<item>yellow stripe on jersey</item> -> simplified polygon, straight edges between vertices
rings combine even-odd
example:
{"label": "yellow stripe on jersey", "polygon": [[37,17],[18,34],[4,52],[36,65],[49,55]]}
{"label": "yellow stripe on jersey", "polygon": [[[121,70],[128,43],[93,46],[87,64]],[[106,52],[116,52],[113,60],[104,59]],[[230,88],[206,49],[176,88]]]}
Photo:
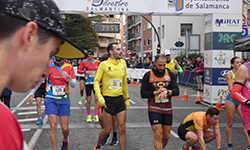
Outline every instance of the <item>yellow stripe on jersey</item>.
{"label": "yellow stripe on jersey", "polygon": [[102,96],[100,90],[100,81],[102,81],[103,85],[103,96],[117,97],[118,96],[123,95],[125,99],[129,98],[127,83],[127,68],[125,64],[119,61],[114,60],[110,58],[106,61],[101,62],[96,73],[96,75],[94,81],[94,89],[98,99],[102,98]]}

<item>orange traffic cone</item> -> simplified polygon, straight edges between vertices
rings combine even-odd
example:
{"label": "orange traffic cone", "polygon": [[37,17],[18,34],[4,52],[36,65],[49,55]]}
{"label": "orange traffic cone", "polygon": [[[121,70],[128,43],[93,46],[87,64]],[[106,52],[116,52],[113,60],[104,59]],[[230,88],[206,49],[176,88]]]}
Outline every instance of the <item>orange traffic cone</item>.
{"label": "orange traffic cone", "polygon": [[184,94],[184,96],[182,100],[185,101],[189,101],[187,93],[187,89],[185,89]]}
{"label": "orange traffic cone", "polygon": [[203,102],[200,94],[200,91],[198,89],[197,94],[197,101],[195,103],[197,104],[201,102]]}
{"label": "orange traffic cone", "polygon": [[222,105],[222,96],[220,96],[220,97],[216,105],[217,106],[213,106],[216,108],[220,111],[221,111],[225,110],[221,107]]}
{"label": "orange traffic cone", "polygon": [[131,82],[130,85],[134,85],[133,78],[131,78]]}
{"label": "orange traffic cone", "polygon": [[137,87],[141,86],[139,84],[139,79],[137,79],[136,87]]}

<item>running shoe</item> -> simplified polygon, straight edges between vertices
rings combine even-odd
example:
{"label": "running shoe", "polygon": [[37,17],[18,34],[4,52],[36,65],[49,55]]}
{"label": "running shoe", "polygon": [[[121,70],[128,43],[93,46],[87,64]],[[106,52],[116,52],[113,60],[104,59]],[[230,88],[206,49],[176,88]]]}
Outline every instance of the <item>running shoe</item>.
{"label": "running shoe", "polygon": [[110,144],[112,146],[114,146],[118,144],[118,140],[115,136],[114,138],[113,136],[112,141]]}
{"label": "running shoe", "polygon": [[232,147],[228,147],[228,149],[226,150],[236,150]]}
{"label": "running shoe", "polygon": [[186,145],[184,144],[181,150],[189,150],[189,148],[185,148],[184,146]]}
{"label": "running shoe", "polygon": [[43,120],[42,119],[38,119],[40,120],[35,124],[38,125],[43,125]]}
{"label": "running shoe", "polygon": [[83,103],[81,99],[78,103],[79,105],[83,105],[81,104]]}
{"label": "running shoe", "polygon": [[110,132],[102,143],[102,145],[106,145],[108,143],[109,139],[111,136]]}
{"label": "running shoe", "polygon": [[96,146],[95,145],[94,150],[99,150],[101,149],[96,147],[98,146]]}
{"label": "running shoe", "polygon": [[99,122],[98,114],[97,116],[96,114],[93,118],[93,119],[95,122]]}
{"label": "running shoe", "polygon": [[250,146],[247,146],[246,150],[250,150]]}
{"label": "running shoe", "polygon": [[89,123],[91,123],[92,122],[91,115],[87,115],[87,120],[85,120]]}
{"label": "running shoe", "polygon": [[68,142],[68,138],[65,142],[63,139],[62,146],[61,150],[69,150]]}

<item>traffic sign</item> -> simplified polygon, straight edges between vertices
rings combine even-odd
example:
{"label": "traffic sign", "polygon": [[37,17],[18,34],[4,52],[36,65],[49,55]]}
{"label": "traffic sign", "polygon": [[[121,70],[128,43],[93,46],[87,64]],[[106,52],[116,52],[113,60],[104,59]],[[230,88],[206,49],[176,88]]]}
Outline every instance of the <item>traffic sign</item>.
{"label": "traffic sign", "polygon": [[247,27],[242,27],[242,37],[247,36],[248,35],[248,31]]}
{"label": "traffic sign", "polygon": [[123,57],[124,56],[126,55],[126,51],[124,49],[122,52]]}
{"label": "traffic sign", "polygon": [[129,49],[126,51],[127,55],[131,55],[132,51]]}
{"label": "traffic sign", "polygon": [[126,50],[126,46],[122,46],[122,48],[125,52]]}

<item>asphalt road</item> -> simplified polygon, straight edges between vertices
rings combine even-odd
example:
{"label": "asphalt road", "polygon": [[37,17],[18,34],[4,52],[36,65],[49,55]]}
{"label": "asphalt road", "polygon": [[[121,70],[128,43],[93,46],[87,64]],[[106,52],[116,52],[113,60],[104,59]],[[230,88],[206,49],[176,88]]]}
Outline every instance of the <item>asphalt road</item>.
{"label": "asphalt road", "polygon": [[[127,112],[126,131],[127,136],[126,147],[127,150],[153,150],[153,133],[148,119],[147,106],[147,100],[140,97],[140,87],[133,86],[129,85],[128,88],[131,100],[131,104],[130,108]],[[36,150],[53,149],[50,140],[50,132],[48,118],[44,114],[44,106],[42,102],[42,105],[44,125],[38,126],[35,124],[37,119],[35,102],[30,106],[27,101],[27,93],[20,94],[14,92],[11,101],[11,110],[17,117],[21,125],[27,143],[30,149]],[[86,123],[86,111],[85,107],[77,105],[80,98],[79,89],[79,84],[74,89],[70,88],[71,96],[70,94],[71,102],[71,114],[69,124],[70,131],[69,138],[69,146],[71,150],[92,150],[95,145],[96,145],[101,128],[99,124],[94,122],[90,123]],[[190,113],[196,111],[205,111],[209,105],[204,103],[202,104],[194,104],[197,99],[196,91],[195,91],[189,87],[187,88],[189,101],[182,101],[185,87],[180,85],[180,96],[172,99],[173,109],[173,123],[170,140],[165,149],[174,150],[180,150],[182,146],[185,142],[180,139],[177,134],[177,128],[181,121]],[[242,121],[236,112],[235,115],[235,122],[233,126],[233,131],[232,140],[236,150],[242,150],[246,149],[247,143],[244,135]],[[220,128],[222,140],[222,150],[227,148],[227,143],[225,130],[226,122],[226,112],[222,111],[220,115]],[[102,150],[119,150],[119,145],[115,146],[108,145],[102,146]],[[58,122],[58,150],[60,149],[62,137],[60,126]],[[208,150],[214,150],[217,148],[214,141],[206,145]],[[92,108],[92,114],[94,114],[93,106]]]}

